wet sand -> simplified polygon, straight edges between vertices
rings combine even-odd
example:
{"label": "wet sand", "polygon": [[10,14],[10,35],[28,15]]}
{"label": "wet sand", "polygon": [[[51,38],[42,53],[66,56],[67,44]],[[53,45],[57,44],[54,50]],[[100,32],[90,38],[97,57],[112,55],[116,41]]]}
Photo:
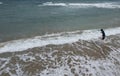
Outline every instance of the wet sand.
{"label": "wet sand", "polygon": [[[86,76],[96,76],[109,75],[109,73],[109,72],[113,72],[111,73],[110,74],[113,76],[119,76],[120,67],[120,60],[118,59],[120,54],[120,50],[116,50],[120,48],[120,35],[115,35],[117,36],[111,36],[107,37],[107,39],[103,41],[99,39],[86,41],[84,40],[80,40],[77,42],[69,44],[59,45],[48,45],[43,47],[39,47],[31,49],[25,50],[27,51],[20,52],[8,53],[4,53],[0,54],[0,75],[3,76],[13,76],[11,75],[22,76],[48,76],[55,75],[59,74],[59,69],[60,71],[62,66],[62,71],[64,71],[63,75],[58,75],[61,76],[81,76],[79,75]],[[116,55],[114,57],[114,54],[118,54]],[[58,70],[58,72],[54,71],[57,70]],[[113,52],[113,56],[112,54]],[[105,66],[106,64],[106,68]],[[107,70],[108,69],[110,70]],[[99,73],[100,72],[102,73]]]}

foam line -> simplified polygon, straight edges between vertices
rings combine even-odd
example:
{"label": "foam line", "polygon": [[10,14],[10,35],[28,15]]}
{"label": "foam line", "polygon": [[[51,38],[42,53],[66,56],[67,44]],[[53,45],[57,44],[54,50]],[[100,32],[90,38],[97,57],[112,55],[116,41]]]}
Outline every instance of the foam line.
{"label": "foam line", "polygon": [[[39,47],[45,46],[51,44],[58,45],[62,44],[71,43],[78,41],[79,39],[84,40],[88,40],[97,39],[102,36],[101,35],[101,34],[100,30],[95,29],[93,30],[84,30],[83,33],[79,34],[81,33],[78,33],[78,31],[73,33],[74,32],[70,33],[70,32],[65,34],[65,33],[56,34],[41,36],[37,36],[33,38],[25,39],[15,40],[2,43],[0,43],[0,53],[9,52],[21,51],[26,50],[30,48]],[[107,36],[113,35],[120,34],[120,27],[116,28],[106,29],[105,31]]]}
{"label": "foam line", "polygon": [[66,4],[64,3],[55,3],[51,2],[47,2],[42,4],[44,6],[66,6]]}
{"label": "foam line", "polygon": [[40,6],[60,6],[71,7],[84,8],[89,8],[93,7],[100,8],[112,8],[110,9],[116,8],[120,8],[120,5],[114,2],[113,4],[113,2],[109,3],[111,2],[107,3],[55,3],[51,2],[48,2],[44,3],[41,5],[37,5]]}

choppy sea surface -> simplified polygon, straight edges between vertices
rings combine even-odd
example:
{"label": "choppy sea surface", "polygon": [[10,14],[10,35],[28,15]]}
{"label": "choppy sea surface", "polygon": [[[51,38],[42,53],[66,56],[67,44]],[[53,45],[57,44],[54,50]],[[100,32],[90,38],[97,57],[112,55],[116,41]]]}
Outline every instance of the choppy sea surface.
{"label": "choppy sea surface", "polygon": [[[119,76],[120,74],[120,17],[120,4],[119,0],[106,0],[102,1],[96,0],[91,1],[85,0],[86,1],[78,0],[74,0],[76,1],[70,0],[69,1],[63,0],[58,1],[56,0],[46,0],[42,1],[36,0],[10,0],[12,1],[6,0],[0,0],[0,76]],[[101,40],[102,36],[100,29],[103,28],[105,32],[106,36],[105,40]]]}

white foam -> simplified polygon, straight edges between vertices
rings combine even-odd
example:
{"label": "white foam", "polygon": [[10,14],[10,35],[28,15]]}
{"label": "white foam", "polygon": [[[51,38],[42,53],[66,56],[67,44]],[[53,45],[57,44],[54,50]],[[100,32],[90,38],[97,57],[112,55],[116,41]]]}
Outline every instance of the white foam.
{"label": "white foam", "polygon": [[27,61],[31,61],[35,60],[35,58],[26,54],[22,55],[18,55],[19,58],[25,62]]}
{"label": "white foam", "polygon": [[[119,54],[118,56],[115,54],[119,53],[117,52],[112,54],[115,56],[109,56],[114,60],[108,59],[110,58],[102,59],[93,60],[89,57],[87,57],[87,61],[85,57],[79,56],[75,56],[71,57],[74,59],[72,60],[71,58],[71,62],[68,64],[75,64],[75,66],[73,66],[70,68],[66,62],[66,61],[64,61],[64,65],[59,67],[55,69],[53,69],[49,68],[43,71],[38,75],[43,76],[64,76],[65,74],[69,76],[73,76],[76,75],[72,73],[70,69],[73,68],[75,69],[75,73],[81,76],[83,76],[83,72],[85,75],[86,76],[92,76],[90,75],[95,76],[115,76],[113,75],[119,76],[120,72],[119,71],[120,66],[115,64],[116,59],[119,59]],[[66,60],[68,59],[70,58],[66,58]],[[78,62],[75,61],[79,60],[78,61]],[[118,63],[120,62],[119,60]],[[88,71],[85,70],[87,69]],[[65,60],[65,58],[63,59]]]}
{"label": "white foam", "polygon": [[[24,73],[21,68],[19,64],[17,62],[16,66],[17,68],[16,72],[17,76],[22,76]],[[11,76],[13,76],[12,74]],[[16,75],[15,74],[15,76],[16,76]]]}
{"label": "white foam", "polygon": [[[78,41],[79,39],[84,40],[88,40],[97,39],[102,36],[101,35],[101,34],[100,30],[94,29],[96,30],[84,30],[83,33],[79,34],[81,33],[77,33],[79,32],[77,31],[73,33],[74,32],[55,34],[50,35],[46,36],[48,35],[42,36],[37,36],[33,38],[25,39],[15,40],[2,43],[0,43],[0,53],[9,52],[21,51],[26,50],[30,48],[39,47],[45,46],[51,44],[58,45],[62,44],[71,43]],[[105,31],[107,36],[113,35],[120,34],[120,27],[116,28],[106,29]]]}
{"label": "white foam", "polygon": [[90,8],[94,7],[99,8],[112,8],[110,9],[116,8],[120,8],[120,5],[114,2],[113,4],[113,2],[109,3],[111,2],[107,3],[55,3],[51,2],[47,2],[45,3],[41,4],[43,5],[37,5],[40,6],[60,6],[69,7],[73,7],[77,8],[75,7],[80,8]]}
{"label": "white foam", "polygon": [[66,6],[66,4],[64,3],[55,3],[51,2],[50,2],[43,3],[43,6]]}

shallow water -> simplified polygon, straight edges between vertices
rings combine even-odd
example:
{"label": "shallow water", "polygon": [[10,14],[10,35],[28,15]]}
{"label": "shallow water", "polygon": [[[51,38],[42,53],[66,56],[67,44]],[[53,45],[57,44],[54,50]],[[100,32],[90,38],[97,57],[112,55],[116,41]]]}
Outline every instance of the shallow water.
{"label": "shallow water", "polygon": [[[88,30],[71,32],[54,34],[46,35],[41,37],[38,36],[34,38],[11,41],[3,43],[0,44],[0,53],[0,75],[3,76],[57,76],[55,75],[62,76],[119,76],[120,72],[120,36],[119,27],[117,28],[105,29],[106,35],[107,36],[105,40],[101,40],[101,35],[100,31],[97,31],[97,29],[93,30]],[[97,35],[95,34],[98,33]]]}
{"label": "shallow water", "polygon": [[[68,32],[64,32],[52,34],[48,34],[41,36],[37,36],[30,38],[25,39],[13,40],[6,42],[0,43],[0,53],[9,52],[21,51],[36,47],[40,47],[52,44],[55,45],[59,45],[68,43],[72,43],[78,41],[79,39],[84,40],[89,40],[100,39],[102,38],[102,34],[100,30],[98,29],[94,29],[92,30],[83,30],[81,31],[77,30],[79,31]],[[108,36],[115,35],[120,33],[120,27],[115,27],[117,28],[112,28],[106,29],[104,30],[107,37]]]}
{"label": "shallow water", "polygon": [[[119,76],[120,72],[120,36],[119,34],[117,35],[108,36],[106,40],[103,41],[99,39],[91,40],[80,40],[76,42],[63,44],[57,45],[48,45],[31,49],[26,50],[22,52],[4,53],[0,54],[0,75],[3,76],[26,76],[57,76],[55,75],[62,76],[105,76]],[[7,55],[8,54],[10,55]]]}
{"label": "shallow water", "polygon": [[[35,0],[22,0],[18,1],[14,0],[8,1],[10,0],[1,0],[0,3],[0,76],[119,76],[120,74],[120,24],[120,2],[116,0],[112,1],[104,0],[106,1],[100,1],[96,0],[92,1],[70,0],[69,1],[63,0],[58,1],[54,0],[51,2],[48,0],[41,1]],[[106,36],[105,40],[101,40],[102,36],[100,29],[103,28],[105,32]]]}

